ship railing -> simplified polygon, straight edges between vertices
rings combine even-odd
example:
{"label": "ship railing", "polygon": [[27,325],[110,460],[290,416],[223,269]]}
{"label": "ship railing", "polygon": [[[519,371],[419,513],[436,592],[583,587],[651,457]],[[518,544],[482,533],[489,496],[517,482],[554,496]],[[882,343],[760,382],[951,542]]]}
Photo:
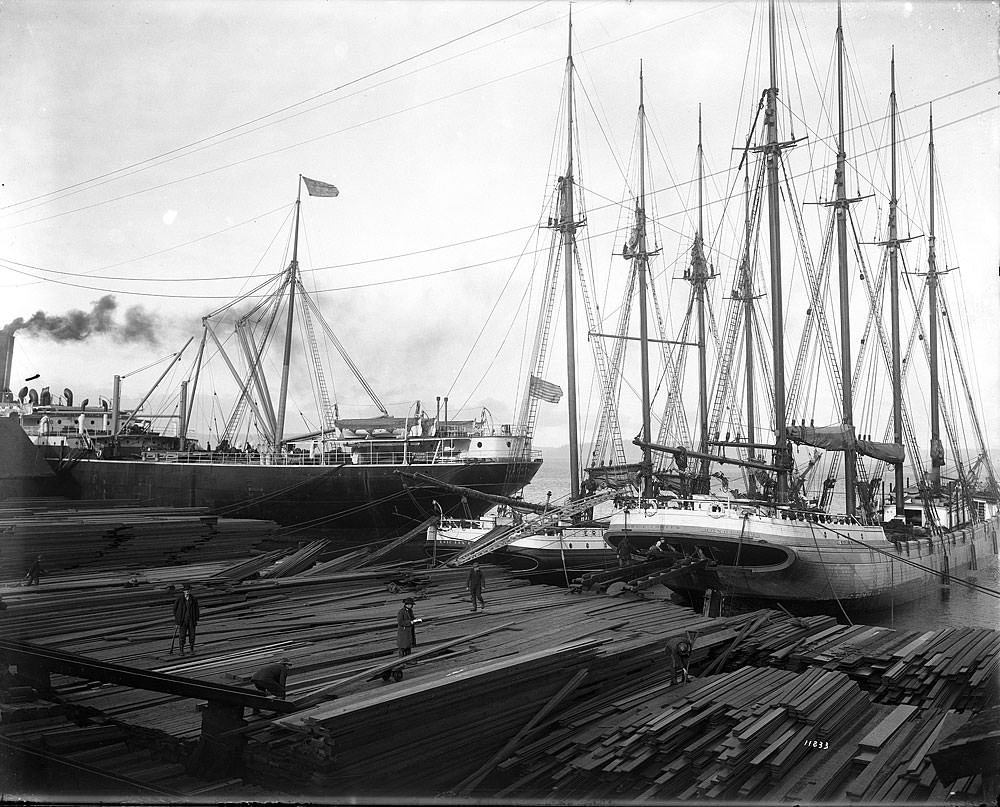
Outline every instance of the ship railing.
{"label": "ship railing", "polygon": [[707,513],[714,516],[729,515],[743,516],[749,514],[774,516],[783,520],[809,522],[820,524],[863,525],[863,521],[857,517],[844,514],[832,514],[815,510],[806,510],[789,507],[775,508],[774,505],[757,500],[715,497],[699,499],[674,497],[644,498],[632,496],[620,496],[615,499],[615,508],[622,509],[650,511],[667,509]]}
{"label": "ship railing", "polygon": [[[437,455],[432,452],[405,452],[401,449],[389,452],[385,451],[358,452],[351,454],[340,452],[313,456],[307,453],[280,454],[255,452],[188,452],[148,451],[143,454],[143,460],[150,462],[170,462],[200,464],[294,466],[308,465],[315,466],[335,466],[347,464],[362,465],[456,465],[472,463],[486,464],[513,461],[512,457],[471,457],[467,455]],[[528,461],[539,459],[542,453],[533,451]]]}
{"label": "ship railing", "polygon": [[482,530],[486,530],[491,529],[496,526],[497,522],[495,518],[464,519],[460,518],[446,518],[440,519],[439,529],[442,531],[463,529]]}

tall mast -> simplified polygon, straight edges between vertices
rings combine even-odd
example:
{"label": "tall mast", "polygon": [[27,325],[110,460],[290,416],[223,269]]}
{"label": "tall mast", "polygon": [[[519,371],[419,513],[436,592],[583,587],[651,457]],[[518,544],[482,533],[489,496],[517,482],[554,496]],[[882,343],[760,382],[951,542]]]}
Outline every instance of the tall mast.
{"label": "tall mast", "polygon": [[[697,307],[698,335],[699,424],[700,436],[698,450],[704,454],[708,454],[708,418],[706,312],[706,288],[709,275],[708,266],[704,254],[703,227],[703,156],[701,107],[699,104],[698,127],[698,222],[692,254],[692,270],[690,279],[694,289]],[[707,479],[709,472],[709,461],[704,459],[700,465],[698,492],[707,493]]]}
{"label": "tall mast", "polygon": [[[893,426],[894,442],[898,445],[902,445],[902,408],[900,340],[899,289],[898,254],[899,245],[897,225],[896,152],[896,118],[895,63],[893,50],[891,65],[891,84],[890,107],[891,129],[891,190],[889,212],[890,302],[891,326],[893,415]],[[904,518],[903,495],[903,463],[894,463],[894,496],[896,517]]]}
{"label": "tall mast", "polygon": [[769,214],[771,304],[772,355],[774,370],[775,449],[776,483],[775,496],[777,504],[785,504],[788,500],[788,451],[784,365],[783,301],[781,263],[779,166],[781,150],[777,129],[777,89],[776,39],[774,0],[769,0],[769,23],[770,85],[766,92],[765,122],[767,138],[764,150],[767,156],[768,207]]}
{"label": "tall mast", "polygon": [[573,276],[575,265],[575,233],[576,229],[573,186],[573,69],[572,46],[572,17],[570,8],[569,25],[569,38],[567,62],[567,167],[561,187],[561,229],[563,233],[565,288],[567,383],[568,425],[570,476],[570,499],[580,498],[580,466],[579,459],[576,370],[575,351],[575,330]]}
{"label": "tall mast", "polygon": [[[745,358],[747,437],[748,442],[752,443],[756,440],[754,398],[753,359],[753,307],[750,242],[752,235],[752,227],[750,210],[749,161],[746,161],[746,171],[744,177],[745,201],[745,246],[743,260],[743,286]],[[752,470],[747,476],[749,497],[753,498],[756,494],[756,484]],[[750,457],[753,457],[753,449],[749,449]]]}
{"label": "tall mast", "polygon": [[295,225],[292,260],[289,266],[287,282],[288,286],[288,306],[283,357],[282,373],[278,405],[274,444],[275,450],[280,450],[282,442],[286,408],[294,313],[295,291],[297,283],[297,272],[298,268],[297,251],[298,243],[302,177],[299,175],[295,213]]}
{"label": "tall mast", "polygon": [[944,461],[943,445],[940,439],[939,406],[938,345],[938,305],[937,296],[939,279],[936,263],[935,206],[935,159],[933,133],[933,114],[931,108],[930,117],[929,166],[929,205],[928,268],[927,276],[929,297],[929,341],[930,363],[930,455],[931,461],[930,482],[932,494],[939,494],[941,489],[940,474]]}
{"label": "tall mast", "polygon": [[[835,177],[837,241],[838,245],[840,327],[841,345],[842,387],[842,423],[848,430],[853,429],[853,405],[849,293],[850,276],[848,266],[846,221],[848,209],[846,190],[846,157],[844,127],[843,77],[843,38],[841,6],[838,0],[837,15],[838,117],[838,150]],[[845,509],[847,515],[854,515],[856,511],[856,454],[850,448],[844,452]]]}
{"label": "tall mast", "polygon": [[652,496],[652,451],[650,447],[651,434],[649,355],[647,304],[648,254],[646,239],[645,191],[645,135],[644,90],[642,64],[640,61],[639,145],[639,197],[636,209],[637,245],[637,266],[639,278],[640,338],[641,376],[643,460],[643,488],[642,495],[647,498]]}

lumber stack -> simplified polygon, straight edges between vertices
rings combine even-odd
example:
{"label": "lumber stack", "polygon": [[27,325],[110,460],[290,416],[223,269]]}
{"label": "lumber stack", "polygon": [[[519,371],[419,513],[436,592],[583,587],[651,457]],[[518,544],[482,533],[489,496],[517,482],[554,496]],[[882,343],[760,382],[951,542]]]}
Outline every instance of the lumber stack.
{"label": "lumber stack", "polygon": [[78,506],[78,501],[54,506],[51,502],[45,507],[35,507],[28,513],[23,506],[0,510],[0,534],[5,548],[0,558],[0,578],[15,579],[22,577],[38,553],[43,555],[43,566],[50,575],[65,570],[139,568],[222,559],[248,553],[272,536],[278,527],[271,521],[218,519],[203,508],[159,508]]}
{"label": "lumber stack", "polygon": [[[312,546],[286,550],[295,573],[259,578],[275,557],[143,570],[137,587],[83,573],[3,594],[10,607],[0,617],[5,634],[116,663],[248,687],[253,670],[284,655],[292,660],[287,699],[311,706],[284,718],[246,716],[247,766],[269,792],[431,797],[445,791],[460,796],[571,800],[668,799],[728,800],[921,799],[940,788],[926,751],[953,729],[957,709],[986,700],[996,632],[955,629],[923,633],[840,625],[828,617],[801,619],[768,610],[726,619],[708,619],[673,604],[629,595],[609,597],[528,584],[501,568],[487,566],[486,612],[471,613],[465,570],[396,562],[362,570],[339,570],[336,563],[302,567],[316,559]],[[202,719],[192,700],[53,676],[60,699],[75,714],[182,750],[196,742]],[[396,658],[396,612],[405,596],[417,598],[419,664],[407,667],[403,681],[389,684],[371,673]],[[178,582],[191,581],[202,605],[196,656],[171,656],[172,606]],[[690,668],[701,677],[677,686],[665,644],[678,636],[694,640]],[[154,775],[166,759],[145,760]],[[972,789],[982,784],[971,778],[955,785]]]}
{"label": "lumber stack", "polygon": [[[298,699],[352,677],[356,679],[333,704],[338,708],[351,697],[369,698],[371,712],[356,710],[363,723],[408,686],[432,680],[444,688],[430,701],[414,698],[412,705],[426,710],[415,722],[422,731],[451,733],[453,727],[437,727],[441,699],[468,698],[493,716],[477,729],[483,755],[494,752],[508,738],[502,732],[516,733],[575,670],[584,646],[590,674],[579,687],[582,694],[646,671],[665,678],[664,637],[698,632],[695,659],[703,637],[726,626],[670,604],[572,595],[557,589],[528,585],[500,569],[488,568],[487,613],[470,614],[465,569],[432,570],[394,563],[378,569],[322,575],[300,575],[238,584],[210,573],[193,578],[202,613],[196,657],[169,655],[173,591],[169,585],[144,584],[134,589],[31,590],[12,599],[8,615],[16,612],[16,636],[109,661],[227,683],[246,683],[254,669],[283,655],[293,659],[288,698]],[[200,731],[200,716],[191,702],[163,694],[134,691],[55,676],[60,697],[84,713],[189,742]],[[396,614],[406,593],[418,595],[417,613],[427,621],[419,628],[419,650],[430,650],[495,625],[517,622],[515,627],[454,646],[409,670],[402,685],[371,681],[360,672],[395,657]],[[284,766],[282,748],[309,745],[298,730],[272,727],[267,720],[257,719],[250,737],[276,772]],[[376,758],[398,746],[390,735],[375,734],[365,754]],[[307,715],[314,723],[323,723],[322,711],[329,703]],[[332,772],[318,764],[317,774],[328,777]],[[575,656],[556,649],[573,644]],[[470,729],[456,733],[468,743]],[[507,699],[504,686],[516,693]]]}
{"label": "lumber stack", "polygon": [[983,776],[997,778],[1000,774],[1000,707],[993,707],[973,714],[967,713],[949,713],[950,721],[939,734],[927,753],[940,780],[947,785],[960,780]]}
{"label": "lumber stack", "polygon": [[[77,723],[66,705],[37,703],[13,706],[0,701],[0,736],[6,753],[26,752],[36,759],[51,757],[58,761],[48,765],[44,779],[8,777],[4,792],[9,797],[70,803],[93,799],[103,793],[110,801],[145,802],[150,799],[160,802],[207,798],[218,793],[248,801],[274,799],[274,793],[239,780],[230,778],[207,780],[189,775],[184,764],[187,749],[180,745],[172,745],[131,730],[127,725],[107,721]],[[15,768],[16,757],[9,757],[5,770],[10,774]]]}
{"label": "lumber stack", "polygon": [[952,714],[942,709],[879,706],[845,674],[815,668],[802,673],[762,668],[742,668],[731,673],[708,677],[677,688],[652,683],[613,698],[581,703],[564,713],[542,738],[523,746],[503,762],[483,792],[517,800],[559,799],[568,801],[597,799],[742,802],[750,800],[809,802],[828,799],[894,803],[928,798],[938,784],[926,753]]}
{"label": "lumber stack", "polygon": [[996,683],[1000,667],[1000,631],[981,628],[945,628],[933,631],[902,631],[862,625],[840,626],[832,617],[798,618],[774,614],[767,622],[744,639],[731,655],[731,663],[801,670],[811,667],[840,670],[848,674],[881,703],[978,710],[1000,700]]}

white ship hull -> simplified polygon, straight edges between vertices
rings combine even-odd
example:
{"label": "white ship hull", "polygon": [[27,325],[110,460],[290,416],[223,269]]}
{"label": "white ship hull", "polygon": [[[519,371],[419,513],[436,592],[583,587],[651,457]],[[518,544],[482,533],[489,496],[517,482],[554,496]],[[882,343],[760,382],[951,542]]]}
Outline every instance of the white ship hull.
{"label": "white ship hull", "polygon": [[666,507],[631,510],[613,517],[605,540],[616,546],[626,534],[634,549],[642,551],[662,539],[671,548],[687,555],[706,558],[706,562],[679,571],[666,583],[672,590],[698,596],[709,589],[741,601],[863,610],[878,609],[917,598],[965,570],[984,568],[996,563],[1000,530],[1000,516],[994,511],[987,520],[958,529],[908,540],[891,540],[880,525],[863,525],[844,517],[789,511],[774,515],[748,505],[705,499],[687,503],[690,509]]}

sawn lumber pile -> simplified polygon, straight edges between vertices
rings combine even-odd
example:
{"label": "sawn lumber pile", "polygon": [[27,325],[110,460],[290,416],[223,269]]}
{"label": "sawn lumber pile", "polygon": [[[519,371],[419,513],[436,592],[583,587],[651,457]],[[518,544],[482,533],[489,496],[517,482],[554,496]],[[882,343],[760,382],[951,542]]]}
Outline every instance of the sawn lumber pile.
{"label": "sawn lumber pile", "polygon": [[208,513],[205,508],[174,508],[97,506],[93,503],[61,502],[57,500],[28,506],[24,503],[0,508],[0,538],[4,545],[0,557],[0,578],[10,579],[22,577],[38,553],[43,555],[42,565],[50,575],[67,570],[140,568],[228,559],[251,551],[274,534],[277,528],[272,521],[221,519]]}
{"label": "sawn lumber pile", "polygon": [[[486,612],[471,613],[464,569],[432,569],[400,562],[363,570],[328,572],[328,567],[261,579],[258,573],[276,557],[144,572],[138,587],[99,585],[91,575],[9,594],[2,629],[15,637],[99,659],[250,688],[249,676],[260,666],[286,655],[292,662],[287,698],[297,702],[330,697],[284,718],[247,715],[245,759],[253,782],[274,793],[492,797],[577,799],[618,798],[816,800],[830,797],[885,801],[919,799],[941,790],[926,751],[958,725],[955,710],[990,701],[997,632],[957,629],[920,633],[838,625],[828,617],[801,619],[770,611],[712,620],[664,601],[582,594],[525,583],[499,568],[487,567]],[[178,755],[195,742],[202,718],[190,699],[52,676],[60,697],[73,714],[160,739]],[[171,607],[180,580],[192,581],[202,612],[195,657],[170,655]],[[418,663],[406,667],[402,682],[386,682],[370,672],[395,660],[396,612],[405,596],[416,598]],[[677,686],[664,645],[679,636],[694,640],[690,669],[703,677]],[[303,566],[317,548],[309,544],[281,564],[288,570]],[[951,787],[974,794],[981,783],[973,775]]]}
{"label": "sawn lumber pile", "polygon": [[[485,783],[481,794],[523,801],[557,798],[564,802],[601,800],[641,800],[797,803],[827,800],[895,803],[924,800],[947,793],[937,780],[926,751],[955,715],[948,710],[878,705],[845,674],[815,668],[802,672],[749,667],[673,687],[653,680],[579,704],[567,711],[538,740],[523,745],[505,760]],[[961,783],[975,793],[976,781]]]}
{"label": "sawn lumber pile", "polygon": [[997,685],[1000,674],[1000,631],[981,628],[944,628],[932,631],[898,631],[882,627],[838,625],[832,617],[793,618],[773,616],[734,650],[730,663],[801,670],[813,667],[842,671],[854,679],[880,703],[977,710],[1000,702],[1000,690]]}

